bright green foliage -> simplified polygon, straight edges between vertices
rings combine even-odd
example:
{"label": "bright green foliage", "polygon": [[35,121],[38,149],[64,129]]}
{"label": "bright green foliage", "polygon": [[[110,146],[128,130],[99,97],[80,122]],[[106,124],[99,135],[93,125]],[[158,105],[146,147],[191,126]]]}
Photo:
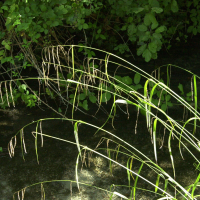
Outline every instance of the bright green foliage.
{"label": "bright green foliage", "polygon": [[[166,0],[161,1],[155,0],[144,0],[140,1],[130,0],[110,0],[106,1],[94,0],[75,1],[69,0],[45,0],[47,1],[35,0],[6,0],[0,3],[0,11],[5,20],[6,30],[1,29],[0,34],[1,43],[9,52],[12,44],[12,32],[15,32],[19,36],[31,39],[31,42],[46,41],[46,36],[53,33],[52,30],[63,30],[62,37],[64,37],[65,27],[69,27],[66,30],[75,35],[80,35],[82,39],[87,37],[86,45],[104,47],[110,51],[115,51],[119,54],[129,54],[130,49],[136,49],[135,55],[142,56],[147,63],[152,59],[157,59],[157,54],[161,49],[164,43],[169,50],[173,38],[179,41],[186,41],[189,34],[195,35],[200,33],[200,15],[199,11],[200,5],[199,1],[188,1]],[[93,54],[86,52],[90,57]]]}

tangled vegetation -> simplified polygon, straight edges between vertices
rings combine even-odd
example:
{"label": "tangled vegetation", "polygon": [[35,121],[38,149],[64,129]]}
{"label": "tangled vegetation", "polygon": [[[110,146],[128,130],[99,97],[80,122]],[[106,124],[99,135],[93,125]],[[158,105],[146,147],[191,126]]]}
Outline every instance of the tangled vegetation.
{"label": "tangled vegetation", "polygon": [[[78,171],[79,159],[84,163],[86,152],[92,152],[109,160],[111,171],[113,163],[118,165],[126,170],[129,182],[128,186],[132,192],[129,198],[122,194],[116,191],[108,191],[111,199],[114,194],[124,199],[135,199],[136,193],[140,189],[136,186],[139,178],[156,188],[153,192],[161,199],[180,199],[181,196],[187,199],[196,199],[199,195],[195,192],[199,184],[200,175],[198,175],[194,183],[184,187],[176,181],[176,170],[175,162],[172,150],[174,141],[179,145],[180,156],[184,159],[183,149],[189,153],[192,158],[196,169],[199,169],[199,160],[194,151],[199,152],[199,148],[200,140],[194,135],[198,128],[199,114],[197,100],[197,80],[199,77],[191,73],[193,77],[193,90],[184,96],[184,91],[181,85],[177,86],[181,92],[182,97],[173,91],[168,87],[170,83],[170,72],[171,65],[165,66],[169,74],[167,74],[167,83],[148,74],[137,67],[113,54],[105,52],[105,59],[93,58],[89,58],[80,65],[76,65],[74,53],[77,46],[55,46],[44,49],[42,72],[43,77],[33,78],[23,78],[24,83],[36,98],[37,103],[47,105],[43,99],[41,93],[37,94],[25,82],[36,79],[39,83],[40,88],[40,82],[44,84],[48,95],[54,99],[59,98],[63,105],[67,107],[71,105],[72,111],[72,115],[71,119],[67,118],[60,108],[61,119],[74,123],[74,135],[76,143],[58,138],[54,135],[50,135],[42,133],[42,121],[47,120],[52,120],[52,118],[41,119],[29,124],[36,123],[36,131],[32,132],[35,139],[35,145],[36,155],[38,162],[38,136],[44,137],[48,137],[72,143],[77,146],[79,152],[76,165],[76,182],[80,190],[81,188],[78,178],[79,179]],[[151,136],[154,152],[154,161],[126,141],[103,128],[109,119],[113,121],[116,117],[116,113],[120,108],[119,104],[124,104],[129,108],[133,106],[145,115],[147,130]],[[108,147],[104,149],[108,154],[102,153],[102,148],[92,149],[79,143],[79,139],[78,128],[79,124],[86,124],[104,132],[109,135],[103,139],[114,143],[116,147]],[[112,102],[110,110],[107,119],[102,127],[97,127],[86,121],[73,118],[76,109],[82,109],[86,113],[91,103],[96,103],[101,108],[103,103]],[[171,166],[173,170],[173,176],[169,175],[166,171],[159,166],[158,162],[157,147],[164,144],[164,138],[166,138],[168,151],[171,161]],[[173,106],[173,104],[178,104],[183,106],[192,113],[192,117],[183,121],[179,121],[171,117],[168,113],[168,108]],[[23,152],[26,153],[26,143],[24,137],[24,129],[27,127],[23,127],[11,140],[9,144],[9,153],[12,158],[14,155],[17,134],[19,134]],[[10,95],[14,106],[14,99],[12,96],[12,84],[18,81],[18,79],[10,81],[5,81],[5,86],[9,85],[9,92],[1,92],[1,96],[5,95],[7,103]],[[123,67],[135,74],[133,81],[127,76],[123,78],[117,75],[119,67]],[[156,182],[151,182],[142,175],[143,166],[147,166],[154,174]],[[112,152],[119,156],[122,154],[127,158],[127,165],[123,165],[118,161],[112,158],[111,153]],[[139,171],[135,172],[132,168],[132,164],[134,160],[140,163]],[[109,65],[116,65],[116,72],[112,75],[108,74]],[[111,56],[124,61],[124,65],[111,61]],[[25,188],[16,193],[24,199]],[[64,58],[69,60],[68,65],[61,65]],[[44,189],[46,181],[38,183]],[[193,126],[193,132],[189,131],[188,127]],[[174,188],[174,194],[171,193],[170,187]],[[192,98],[194,107],[190,106]],[[42,189],[42,199],[45,196]],[[55,73],[49,74],[52,69]],[[112,141],[108,136],[113,136]],[[103,63],[100,69],[97,67]],[[144,85],[139,83],[143,80]],[[158,130],[162,127],[163,132]],[[89,49],[95,51],[99,51],[96,49]],[[130,180],[134,181],[133,186]],[[158,140],[159,137],[163,139]],[[144,189],[147,193],[149,191]]]}
{"label": "tangled vegetation", "polygon": [[[1,23],[0,28],[0,39],[2,46],[0,53],[1,66],[0,71],[0,106],[3,110],[21,103],[28,107],[45,105],[61,116],[60,120],[73,121],[75,142],[65,141],[66,143],[72,143],[77,146],[78,152],[76,167],[76,180],[68,180],[75,181],[81,190],[78,172],[79,161],[84,162],[85,152],[92,152],[109,160],[109,167],[111,171],[113,163],[127,171],[127,176],[131,193],[129,197],[124,194],[114,190],[107,190],[110,199],[115,195],[123,199],[136,199],[138,180],[142,180],[155,188],[150,191],[144,188],[145,192],[153,192],[161,199],[197,199],[200,175],[199,174],[193,184],[182,186],[176,179],[176,167],[172,149],[175,142],[180,152],[180,157],[184,158],[183,150],[189,154],[193,161],[190,169],[198,171],[200,162],[197,154],[200,150],[200,141],[196,133],[199,128],[198,123],[200,118],[197,94],[197,88],[198,76],[190,72],[192,89],[188,92],[180,82],[173,91],[170,84],[171,70],[177,66],[169,65],[163,66],[155,70],[152,76],[119,56],[142,56],[146,62],[157,58],[159,51],[163,48],[169,50],[174,42],[186,42],[189,35],[195,35],[199,33],[199,1],[154,0],[132,1],[121,0],[117,1],[113,0],[104,1],[92,0],[81,1],[77,0],[5,0],[0,2]],[[126,107],[125,112],[128,118],[130,108],[134,107],[136,116],[144,115],[146,122],[147,131],[150,135],[153,149],[154,161],[126,141],[103,128],[108,121],[113,121],[118,117],[118,110],[122,110]],[[110,136],[112,136],[112,142],[115,146],[104,148],[93,149],[79,143],[79,134],[78,128],[79,124],[86,124],[106,133],[104,141],[111,141]],[[96,104],[100,110],[106,103],[110,104],[110,111],[104,110],[107,115],[103,127],[97,127],[89,122],[74,118],[74,113],[77,109],[85,114],[91,112],[90,108],[92,104]],[[174,175],[169,174],[159,165],[158,146],[162,146],[167,139],[167,147]],[[42,134],[42,121],[51,119],[47,118],[36,121],[36,129],[33,133],[35,141],[36,156],[38,161],[38,136],[63,140],[52,135]],[[9,144],[9,156],[14,156],[16,138],[19,134],[23,154],[27,152],[24,137],[25,126],[20,131],[14,135]],[[184,109],[184,120],[175,119],[169,110],[181,105]],[[144,166],[153,172],[155,180],[149,180],[142,174]],[[111,152],[126,157],[126,166],[111,156]],[[23,199],[26,187],[14,194]],[[35,184],[41,184],[42,191],[41,198],[45,199],[44,189],[46,181]],[[141,163],[136,172],[132,166],[134,161]],[[129,72],[124,76],[118,72],[122,68]],[[66,117],[66,110],[72,113],[71,119]],[[47,103],[46,99],[50,99],[54,102],[53,106]],[[136,119],[136,130],[139,125]]]}
{"label": "tangled vegetation", "polygon": [[[185,1],[167,0],[157,1],[159,0],[145,0],[141,1],[129,0],[130,1],[122,0],[117,1],[113,0],[106,1],[92,0],[79,1],[81,0],[42,0],[38,1],[32,0],[5,0],[0,2],[1,24],[0,36],[1,44],[5,47],[0,52],[2,62],[15,62],[15,55],[9,53],[16,46],[23,46],[27,45],[35,51],[50,44],[54,45],[65,44],[82,44],[85,46],[90,46],[105,49],[118,55],[120,54],[128,56],[132,55],[142,56],[147,63],[152,59],[156,59],[159,51],[163,48],[170,49],[173,44],[178,42],[182,43],[187,41],[188,36],[197,35],[200,31],[200,19],[198,10],[200,5],[198,0]],[[24,51],[25,57],[29,56]],[[32,60],[31,64],[37,65]],[[138,50],[133,52],[134,48]]]}

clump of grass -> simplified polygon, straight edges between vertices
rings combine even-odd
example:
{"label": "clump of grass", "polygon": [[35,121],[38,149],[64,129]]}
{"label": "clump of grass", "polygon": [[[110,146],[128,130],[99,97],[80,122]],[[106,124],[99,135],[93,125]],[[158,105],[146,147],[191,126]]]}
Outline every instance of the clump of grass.
{"label": "clump of grass", "polygon": [[[76,168],[76,183],[79,190],[82,183],[79,182],[79,162],[85,163],[85,152],[90,152],[107,159],[109,163],[110,174],[113,170],[113,165],[117,165],[127,172],[128,186],[130,189],[130,197],[124,196],[126,195],[115,190],[107,191],[111,200],[114,194],[123,199],[136,199],[136,195],[138,190],[154,193],[158,195],[158,199],[178,199],[181,197],[184,199],[197,199],[198,196],[195,191],[199,185],[200,173],[197,177],[193,184],[186,187],[182,186],[176,179],[176,167],[174,161],[172,140],[176,140],[180,152],[180,156],[184,159],[182,149],[185,149],[195,162],[195,166],[198,170],[200,163],[198,158],[192,151],[200,152],[200,142],[195,134],[200,116],[197,103],[197,80],[199,77],[193,74],[193,89],[191,96],[194,100],[194,107],[182,97],[175,92],[170,87],[170,76],[169,69],[171,65],[166,66],[167,70],[167,81],[166,85],[160,78],[155,78],[138,67],[115,55],[107,52],[91,48],[80,46],[91,51],[99,51],[105,54],[105,59],[93,58],[88,58],[81,64],[76,61],[75,54],[75,49],[80,47],[73,45],[69,46],[48,47],[44,51],[44,60],[42,68],[43,74],[38,79],[44,83],[47,95],[54,99],[59,98],[63,105],[67,106],[71,104],[71,119],[67,118],[65,114],[59,106],[58,111],[51,107],[51,109],[62,116],[61,118],[51,118],[41,119],[30,124],[36,123],[36,131],[32,132],[34,136],[37,161],[39,164],[38,151],[38,136],[43,142],[43,137],[48,137],[68,143],[76,145],[78,150],[78,156],[75,164]],[[145,115],[146,121],[145,125],[151,137],[151,141],[148,141],[153,144],[154,160],[150,158],[128,142],[119,137],[113,133],[104,129],[104,125],[110,120],[114,122],[118,110],[122,105],[126,106],[128,116],[130,107],[134,107],[138,110],[137,117],[139,116],[139,111]],[[74,124],[74,132],[75,142],[69,141],[50,135],[42,133],[42,121],[47,120],[65,120]],[[111,106],[110,111],[107,111],[107,118],[104,124],[100,127],[91,124],[86,120],[75,119],[74,114],[77,109],[86,114],[91,104],[95,102],[98,106],[97,112],[107,102],[111,102]],[[92,127],[96,129],[95,135],[98,131],[102,131],[108,136],[102,137],[100,144],[105,142],[108,147],[100,147],[99,144],[95,150],[79,143],[79,135],[78,124],[84,124]],[[167,146],[173,172],[172,176],[159,166],[157,141],[158,137],[158,133],[161,138],[167,137]],[[181,122],[170,116],[168,108],[173,106],[174,102],[185,107],[190,112],[192,117],[186,120]],[[11,157],[13,157],[16,144],[16,138],[19,133],[21,141],[22,153],[26,152],[26,147],[24,137],[24,126],[11,140],[9,144],[9,152]],[[120,77],[116,75],[118,67],[122,67],[134,74],[134,81],[131,80],[130,76]],[[152,171],[155,177],[153,181],[148,179],[143,173],[144,167]],[[138,187],[138,180],[142,180],[151,186],[151,190]],[[50,107],[47,103],[43,101],[41,96],[30,89],[40,103]],[[48,181],[34,184],[41,184],[42,191],[41,198],[45,199],[44,186]],[[126,157],[126,166],[117,160],[121,156]],[[110,65],[116,69],[115,73],[111,75],[109,72]],[[23,196],[26,188],[17,192],[18,196]],[[188,124],[193,124],[193,130],[191,133],[187,128]],[[139,163],[137,171],[133,169],[133,162]],[[110,60],[112,57],[119,60],[121,64]],[[12,84],[10,84],[10,93],[12,97]],[[55,74],[50,74],[50,70],[55,70]],[[136,127],[139,126],[137,118],[136,123]],[[171,188],[175,188],[173,194]],[[162,127],[163,133],[159,131]],[[62,64],[66,60],[67,64]],[[115,158],[111,155],[115,153]],[[64,180],[54,180],[58,182]],[[69,182],[75,180],[65,180]],[[102,190],[99,186],[97,190]],[[7,89],[5,94],[8,96]],[[2,97],[2,89],[0,93]],[[143,82],[143,87],[140,86]],[[165,132],[168,131],[168,136]],[[28,80],[24,78],[23,81]],[[89,187],[96,187],[92,185]]]}

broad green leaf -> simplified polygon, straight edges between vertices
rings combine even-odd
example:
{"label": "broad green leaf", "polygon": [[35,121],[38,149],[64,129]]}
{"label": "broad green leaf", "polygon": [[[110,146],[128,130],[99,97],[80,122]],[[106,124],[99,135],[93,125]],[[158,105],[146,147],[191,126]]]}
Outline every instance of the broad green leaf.
{"label": "broad green leaf", "polygon": [[3,152],[3,150],[1,146],[0,148],[0,152]]}
{"label": "broad green leaf", "polygon": [[82,106],[85,110],[90,110],[88,108],[88,104],[87,100],[84,100]]}
{"label": "broad green leaf", "polygon": [[86,97],[87,96],[83,93],[82,93],[78,95],[79,100],[84,100]]}
{"label": "broad green leaf", "polygon": [[98,29],[97,33],[100,34],[101,33],[101,29]]}
{"label": "broad green leaf", "polygon": [[132,12],[137,14],[138,13],[144,10],[144,8],[140,7],[136,7],[132,9]]}
{"label": "broad green leaf", "polygon": [[60,6],[56,8],[55,9],[58,14],[63,15],[68,13],[68,9],[63,6],[65,5],[61,5],[61,4],[60,2]]}
{"label": "broad green leaf", "polygon": [[110,100],[111,96],[112,95],[108,92],[106,92],[102,94],[102,101],[101,99],[102,102],[106,102]]}
{"label": "broad green leaf", "polygon": [[[83,107],[82,101],[81,103],[79,100],[78,105],[79,107]],[[73,104],[73,101],[72,102]]]}
{"label": "broad green leaf", "polygon": [[138,30],[142,32],[148,31],[147,30],[147,26],[146,26],[143,24],[142,24],[138,26]]}
{"label": "broad green leaf", "polygon": [[166,101],[169,101],[171,99],[171,95],[166,95],[165,98]]}
{"label": "broad green leaf", "polygon": [[100,37],[101,39],[105,40],[107,38],[105,36],[101,34]]}
{"label": "broad green leaf", "polygon": [[159,25],[157,21],[154,23],[152,23],[151,28],[153,29],[157,28],[158,24]]}
{"label": "broad green leaf", "polygon": [[27,86],[24,84],[23,84],[18,87],[21,89],[26,90]]}
{"label": "broad green leaf", "polygon": [[193,34],[196,35],[197,35],[197,28],[193,28]]}
{"label": "broad green leaf", "polygon": [[165,103],[161,105],[161,111],[162,109],[165,113],[167,109],[167,105]]}
{"label": "broad green leaf", "polygon": [[122,78],[122,82],[127,85],[131,85],[132,83],[132,79],[128,76],[126,76]]}
{"label": "broad green leaf", "polygon": [[149,20],[153,23],[157,23],[157,21],[153,13],[149,13],[148,18],[149,16]]}
{"label": "broad green leaf", "polygon": [[62,110],[59,106],[58,111],[60,113],[62,113]]}
{"label": "broad green leaf", "polygon": [[149,5],[151,5],[151,7],[160,7],[159,2],[158,0],[148,0]]}
{"label": "broad green leaf", "polygon": [[0,51],[0,56],[5,55],[5,51],[3,50]]}
{"label": "broad green leaf", "polygon": [[167,106],[172,107],[173,105],[173,103],[169,102],[167,102]]}
{"label": "broad green leaf", "polygon": [[0,31],[0,39],[1,39],[5,36],[5,32]]}
{"label": "broad green leaf", "polygon": [[157,51],[157,44],[154,42],[152,42],[148,44],[148,48],[152,53],[156,53]]}
{"label": "broad green leaf", "polygon": [[172,12],[175,12],[173,13],[178,12],[179,8],[178,7],[177,1],[176,0],[172,0],[171,4],[171,8]]}
{"label": "broad green leaf", "polygon": [[67,75],[67,79],[71,79],[73,75],[72,73],[68,73]]}
{"label": "broad green leaf", "polygon": [[115,75],[114,78],[120,81],[122,81],[122,77],[117,75]]}
{"label": "broad green leaf", "polygon": [[136,27],[134,23],[133,23],[129,25],[128,28],[128,34],[129,36],[132,35],[137,32],[137,31]]}
{"label": "broad green leaf", "polygon": [[158,104],[159,100],[157,99],[152,99],[152,103],[156,106],[158,106]]}
{"label": "broad green leaf", "polygon": [[15,26],[19,24],[21,24],[21,23],[20,19],[17,19],[13,24],[13,26]]}
{"label": "broad green leaf", "polygon": [[53,27],[59,26],[60,25],[59,21],[53,21],[50,26]]}
{"label": "broad green leaf", "polygon": [[6,42],[5,47],[8,51],[9,50],[11,49],[10,44],[9,46]]}
{"label": "broad green leaf", "polygon": [[122,26],[121,30],[123,31],[127,29],[127,25],[123,25],[125,26]]}
{"label": "broad green leaf", "polygon": [[145,59],[146,62],[149,62],[151,59],[152,58],[151,53],[149,50],[150,49],[145,49],[145,50],[142,55]]}
{"label": "broad green leaf", "polygon": [[16,10],[14,9],[18,7],[17,5],[13,3],[10,7],[9,12],[11,13]]}
{"label": "broad green leaf", "polygon": [[150,36],[145,34],[145,35],[139,37],[140,41],[148,41],[150,38]]}
{"label": "broad green leaf", "polygon": [[181,92],[181,95],[184,95],[183,85],[179,83],[178,87]]}
{"label": "broad green leaf", "polygon": [[186,95],[186,96],[191,97],[192,93],[193,92],[188,92]]}
{"label": "broad green leaf", "polygon": [[83,29],[88,29],[89,25],[88,27],[88,24],[85,23],[82,25]]}
{"label": "broad green leaf", "polygon": [[144,87],[140,84],[136,84],[138,85],[133,85],[135,86],[131,85],[130,87],[137,91],[138,90],[143,88]]}
{"label": "broad green leaf", "polygon": [[75,95],[74,94],[70,94],[69,96],[70,98],[74,98]]}
{"label": "broad green leaf", "polygon": [[89,95],[89,99],[92,103],[96,103],[97,99],[94,95]]}
{"label": "broad green leaf", "polygon": [[31,23],[21,23],[23,24],[20,23],[17,27],[17,31],[27,30],[29,28],[30,24]]}
{"label": "broad green leaf", "polygon": [[28,7],[25,8],[26,13],[29,13],[30,12],[30,8]]}
{"label": "broad green leaf", "polygon": [[166,29],[166,27],[165,26],[162,26],[158,27],[155,31],[155,33],[160,33],[165,31]]}
{"label": "broad green leaf", "polygon": [[42,12],[48,11],[47,10],[47,6],[44,4],[42,4],[39,6]]}
{"label": "broad green leaf", "polygon": [[156,40],[160,40],[162,37],[163,36],[159,33],[153,33],[153,38],[158,39]]}
{"label": "broad green leaf", "polygon": [[156,13],[160,13],[163,12],[163,9],[159,7],[154,7],[153,6],[152,11]]}
{"label": "broad green leaf", "polygon": [[[156,53],[152,53],[152,59],[157,59],[157,52]],[[158,51],[158,50],[157,50]]]}
{"label": "broad green leaf", "polygon": [[137,49],[137,54],[138,56],[142,55],[145,50],[147,46],[147,44],[144,44]]}
{"label": "broad green leaf", "polygon": [[141,78],[141,75],[137,73],[136,73],[134,77],[134,82],[136,85],[140,82]]}
{"label": "broad green leaf", "polygon": [[2,6],[1,9],[5,10],[9,10],[8,6]]}
{"label": "broad green leaf", "polygon": [[144,19],[144,23],[147,27],[148,26],[151,24],[151,15],[153,14],[149,13],[146,13]]}

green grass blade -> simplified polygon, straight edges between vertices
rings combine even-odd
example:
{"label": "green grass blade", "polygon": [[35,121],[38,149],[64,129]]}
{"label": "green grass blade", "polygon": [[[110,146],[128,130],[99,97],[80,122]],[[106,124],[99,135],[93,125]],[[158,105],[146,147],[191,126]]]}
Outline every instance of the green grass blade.
{"label": "green grass blade", "polygon": [[[79,121],[77,121],[74,125],[74,134],[76,143],[78,150],[79,154],[80,152],[80,147],[78,135],[78,125]],[[80,156],[81,158],[81,153]]]}
{"label": "green grass blade", "polygon": [[168,183],[168,179],[165,179],[165,182],[163,196],[167,190]]}
{"label": "green grass blade", "polygon": [[[136,194],[136,190],[137,186],[136,188],[138,180],[138,176],[137,175],[135,181],[134,186],[134,190],[133,194],[134,200],[135,200]],[[142,169],[144,163],[142,162],[140,167],[138,171],[138,175],[139,175]]]}
{"label": "green grass blade", "polygon": [[[148,98],[148,85],[149,81],[148,79],[145,83],[144,88],[144,97],[146,101]],[[146,112],[146,116],[147,128],[149,130],[151,125],[150,120],[150,113],[148,112]],[[145,109],[146,111],[149,110],[149,107],[147,103],[145,103]]]}
{"label": "green grass blade", "polygon": [[153,142],[154,150],[155,160],[157,164],[157,154],[156,141],[156,131],[157,123],[157,119],[154,120],[153,129]]}
{"label": "green grass blade", "polygon": [[173,157],[172,153],[171,144],[171,139],[173,132],[173,128],[170,132],[168,140],[168,148],[170,156],[172,166],[174,175],[174,180],[175,178],[175,169]]}
{"label": "green grass blade", "polygon": [[193,186],[191,194],[192,198],[194,198],[194,192],[196,188],[198,183],[199,183],[200,178],[200,174],[199,174]]}
{"label": "green grass blade", "polygon": [[126,165],[127,169],[127,172],[128,184],[130,187],[130,174],[129,167],[130,157],[127,162],[127,167]]}
{"label": "green grass blade", "polygon": [[[197,112],[197,88],[196,75],[193,76],[194,90],[194,102],[195,116]],[[198,120],[194,119],[194,125],[193,134],[195,134],[196,130],[197,121]]]}
{"label": "green grass blade", "polygon": [[160,175],[160,174],[157,175],[156,186],[158,187],[155,187],[155,193],[157,193],[159,185]]}

